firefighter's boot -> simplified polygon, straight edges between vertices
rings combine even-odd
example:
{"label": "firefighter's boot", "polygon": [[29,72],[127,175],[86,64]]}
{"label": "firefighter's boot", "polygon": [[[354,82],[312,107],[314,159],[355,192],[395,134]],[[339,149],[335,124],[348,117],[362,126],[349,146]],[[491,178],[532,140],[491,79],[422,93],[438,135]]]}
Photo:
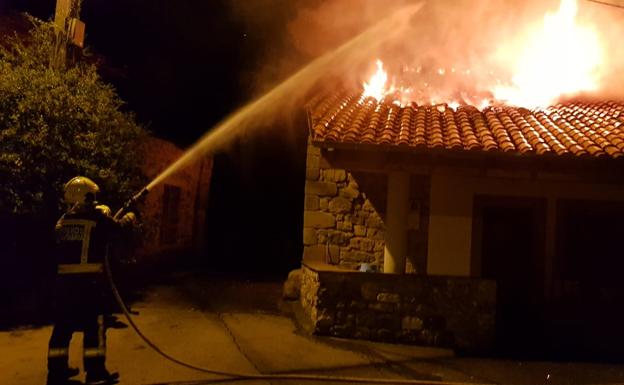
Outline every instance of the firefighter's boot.
{"label": "firefighter's boot", "polygon": [[76,376],[81,372],[78,368],[67,367],[61,370],[49,371],[48,373],[46,385],[57,385],[66,384],[70,378]]}
{"label": "firefighter's boot", "polygon": [[115,372],[114,373],[110,373],[105,369],[102,370],[90,371],[87,372],[85,384],[88,385],[110,385],[118,383],[119,374]]}

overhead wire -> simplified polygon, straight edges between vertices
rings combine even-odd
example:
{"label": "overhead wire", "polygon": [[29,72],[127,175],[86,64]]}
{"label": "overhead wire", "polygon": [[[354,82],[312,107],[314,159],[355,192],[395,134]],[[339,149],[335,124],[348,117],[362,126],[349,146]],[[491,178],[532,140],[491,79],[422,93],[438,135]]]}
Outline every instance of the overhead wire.
{"label": "overhead wire", "polygon": [[622,9],[624,9],[624,4],[617,4],[599,0],[586,0],[586,1],[606,6]]}

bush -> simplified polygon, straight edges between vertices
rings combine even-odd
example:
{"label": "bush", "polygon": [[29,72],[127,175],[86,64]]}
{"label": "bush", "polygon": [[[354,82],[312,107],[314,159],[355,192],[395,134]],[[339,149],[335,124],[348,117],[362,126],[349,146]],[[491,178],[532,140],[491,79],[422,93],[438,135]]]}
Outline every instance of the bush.
{"label": "bush", "polygon": [[113,206],[119,205],[141,186],[143,181],[139,169],[137,145],[144,132],[135,122],[132,114],[122,111],[123,104],[112,87],[101,80],[94,65],[79,63],[66,69],[56,69],[51,66],[51,55],[54,42],[54,25],[29,18],[34,25],[26,38],[10,37],[0,49],[0,181],[0,212],[48,217],[58,215],[63,183],[76,175],[85,175],[98,183],[105,194],[106,202]]}

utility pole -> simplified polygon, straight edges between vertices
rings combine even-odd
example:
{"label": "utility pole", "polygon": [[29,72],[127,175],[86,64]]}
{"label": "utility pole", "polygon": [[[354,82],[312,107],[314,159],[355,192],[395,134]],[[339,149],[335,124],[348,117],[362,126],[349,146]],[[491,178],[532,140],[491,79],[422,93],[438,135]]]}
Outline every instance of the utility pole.
{"label": "utility pole", "polygon": [[79,18],[82,0],[56,0],[55,18],[54,22],[56,30],[56,39],[54,48],[51,59],[51,65],[56,68],[63,68],[74,63],[80,53],[84,43],[85,25]]}

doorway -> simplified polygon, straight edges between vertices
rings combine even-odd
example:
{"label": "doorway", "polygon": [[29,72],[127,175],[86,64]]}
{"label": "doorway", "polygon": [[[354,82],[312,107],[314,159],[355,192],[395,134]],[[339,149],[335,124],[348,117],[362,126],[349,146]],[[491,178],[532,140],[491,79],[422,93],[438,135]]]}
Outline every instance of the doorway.
{"label": "doorway", "polygon": [[624,253],[621,240],[624,233],[624,202],[617,202],[564,199],[557,202],[557,239],[555,280],[557,284],[553,307],[557,310],[553,324],[553,344],[567,351],[577,351],[580,359],[592,358],[621,360],[621,348],[624,341],[624,281],[621,276],[624,269]]}
{"label": "doorway", "polygon": [[535,351],[535,347],[542,339],[544,288],[545,211],[547,200],[531,198],[477,196],[475,200],[473,242],[473,272],[485,279],[495,280],[497,284],[497,306],[496,335],[497,345],[501,352],[516,355],[525,355]]}

